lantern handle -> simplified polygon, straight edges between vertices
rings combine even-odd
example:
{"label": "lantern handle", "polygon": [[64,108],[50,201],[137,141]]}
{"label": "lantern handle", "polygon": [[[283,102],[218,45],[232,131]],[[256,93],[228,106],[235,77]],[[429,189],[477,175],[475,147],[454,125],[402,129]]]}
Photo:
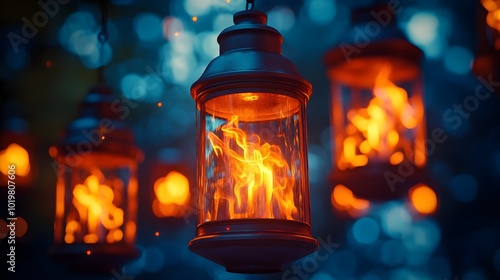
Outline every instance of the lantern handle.
{"label": "lantern handle", "polygon": [[246,3],[246,10],[253,10],[254,6],[254,1],[256,0],[247,0]]}

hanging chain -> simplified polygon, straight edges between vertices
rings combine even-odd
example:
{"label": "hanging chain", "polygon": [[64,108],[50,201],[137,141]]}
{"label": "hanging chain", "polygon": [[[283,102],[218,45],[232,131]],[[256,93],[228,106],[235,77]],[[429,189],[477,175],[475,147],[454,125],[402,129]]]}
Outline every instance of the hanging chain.
{"label": "hanging chain", "polygon": [[101,0],[100,11],[101,9],[101,29],[98,35],[98,39],[99,43],[104,44],[108,39],[107,21],[108,15],[108,9],[107,0]]}
{"label": "hanging chain", "polygon": [[254,1],[256,0],[247,0],[246,3],[246,10],[253,10],[254,6]]}
{"label": "hanging chain", "polygon": [[103,84],[105,83],[104,78],[104,57],[105,45],[108,40],[109,35],[108,34],[107,24],[108,18],[108,0],[100,0],[101,6],[100,4],[101,20],[101,29],[99,33],[98,34],[98,41],[100,45],[99,56],[100,61],[100,65],[98,69],[98,82],[99,84]]}

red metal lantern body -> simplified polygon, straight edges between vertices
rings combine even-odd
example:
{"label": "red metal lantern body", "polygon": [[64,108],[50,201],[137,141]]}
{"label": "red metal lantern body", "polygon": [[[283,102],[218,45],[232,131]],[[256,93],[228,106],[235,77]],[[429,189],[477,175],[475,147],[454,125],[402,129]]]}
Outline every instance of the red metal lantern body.
{"label": "red metal lantern body", "polygon": [[235,25],[224,30],[218,38],[222,54],[211,62],[202,76],[192,87],[192,94],[197,103],[198,111],[198,152],[197,156],[198,174],[198,216],[197,237],[190,242],[191,250],[226,267],[227,271],[256,273],[279,271],[283,265],[313,252],[317,247],[317,241],[311,238],[305,107],[311,93],[311,85],[301,77],[291,62],[281,55],[281,35],[274,29],[266,25],[266,14],[254,11],[246,11],[235,14]]}
{"label": "red metal lantern body", "polygon": [[136,231],[137,194],[138,188],[136,174],[137,164],[141,157],[141,152],[133,144],[133,134],[112,111],[113,94],[105,88],[93,88],[84,101],[81,116],[68,126],[67,133],[54,152],[58,171],[56,191],[56,205],[54,231],[54,246],[50,252],[53,257],[80,271],[101,271],[108,272],[119,267],[131,259],[137,257],[138,253],[134,246]]}

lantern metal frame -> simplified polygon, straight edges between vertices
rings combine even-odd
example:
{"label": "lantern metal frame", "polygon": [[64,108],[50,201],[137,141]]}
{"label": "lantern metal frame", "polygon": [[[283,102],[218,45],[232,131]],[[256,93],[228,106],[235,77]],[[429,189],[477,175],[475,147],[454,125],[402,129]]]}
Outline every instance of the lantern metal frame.
{"label": "lantern metal frame", "polygon": [[[353,83],[359,84],[363,88],[369,89],[374,87],[374,77],[380,69],[374,64],[382,60],[396,66],[397,70],[392,72],[389,80],[414,80],[421,81],[420,65],[423,58],[423,51],[411,43],[397,26],[395,14],[391,14],[385,27],[379,26],[382,30],[370,37],[366,44],[360,44],[356,30],[361,30],[368,27],[369,22],[375,22],[373,14],[384,10],[389,13],[387,6],[380,5],[365,7],[354,10],[352,14],[353,22],[351,28],[344,33],[340,40],[341,44],[327,52],[324,57],[324,62],[328,68],[328,75],[332,84],[339,83],[348,87]],[[335,129],[340,129],[333,127],[331,132],[332,138],[332,171],[330,177],[330,181],[335,184],[344,184],[358,197],[376,201],[383,201],[401,198],[407,195],[409,188],[418,183],[430,181],[428,172],[423,166],[416,166],[413,161],[405,162],[412,166],[394,165],[388,163],[372,163],[368,162],[367,166],[356,167],[339,170],[336,161]],[[391,187],[384,176],[387,172],[403,178],[402,186]],[[331,100],[330,118],[334,127],[333,113],[343,104],[334,104]],[[424,96],[422,86],[417,83],[414,90],[419,91],[423,102]],[[425,140],[425,111],[422,104],[424,125],[423,134]],[[346,46],[356,50],[346,55]],[[355,64],[351,62],[358,60],[364,62]]]}
{"label": "lantern metal frame", "polygon": [[[99,131],[106,138],[93,146],[88,155],[100,155],[117,156],[128,159],[137,165],[143,158],[142,150],[135,146],[133,133],[114,111],[112,104],[115,99],[110,89],[104,86],[93,86],[85,97],[81,106],[80,115],[67,126],[64,136],[56,147],[57,151],[56,161],[58,161],[59,176],[65,172],[71,172],[71,166],[67,166],[64,159],[68,156],[80,156],[73,151],[80,151],[78,145],[84,142],[89,142],[89,137],[84,131]],[[134,245],[127,242],[111,243],[81,243],[65,244],[62,240],[55,240],[55,244],[49,251],[49,255],[55,260],[61,262],[74,270],[84,272],[108,272],[138,257],[139,252]],[[114,128],[107,131],[102,128],[100,123],[106,119],[107,127]],[[127,213],[131,218],[136,223],[136,213]],[[133,169],[132,177],[137,175]],[[59,233],[55,232],[56,239]],[[55,223],[58,224],[57,217]]]}
{"label": "lantern metal frame", "polygon": [[[210,62],[203,74],[191,87],[191,93],[198,106],[213,98],[229,94],[253,92],[261,92],[286,96],[299,100],[304,104],[308,101],[312,91],[311,85],[300,74],[292,62],[283,56],[281,51],[282,35],[275,29],[266,25],[267,15],[261,11],[246,10],[234,14],[234,26],[228,27],[219,35],[220,55]],[[281,271],[283,265],[313,252],[318,249],[318,243],[311,235],[309,209],[304,209],[305,221],[270,219],[261,218],[209,221],[198,221],[196,237],[189,244],[189,250],[226,267],[226,271],[244,273],[265,273]],[[309,207],[309,188],[307,183],[306,193],[301,194]],[[198,169],[197,180],[198,187],[205,185]],[[304,138],[307,134],[304,118],[303,122]],[[307,159],[305,159],[305,169],[307,174]],[[303,145],[307,156],[307,144]],[[196,161],[200,160],[199,150]],[[198,135],[198,140],[204,135]],[[307,143],[306,137],[303,142]]]}

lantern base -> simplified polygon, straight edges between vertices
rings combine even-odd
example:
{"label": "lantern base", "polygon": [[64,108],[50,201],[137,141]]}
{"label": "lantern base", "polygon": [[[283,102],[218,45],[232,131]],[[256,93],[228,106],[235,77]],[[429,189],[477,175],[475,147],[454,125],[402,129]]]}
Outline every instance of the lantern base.
{"label": "lantern base", "polygon": [[241,273],[272,273],[282,271],[282,266],[305,256],[317,250],[318,242],[310,235],[310,226],[303,222],[287,220],[265,219],[236,219],[232,220],[205,222],[197,227],[198,236],[189,242],[190,250],[225,267],[228,272]]}
{"label": "lantern base", "polygon": [[331,182],[334,186],[340,184],[350,189],[356,197],[373,201],[385,201],[395,199],[399,199],[408,196],[409,189],[418,183],[429,184],[430,180],[427,170],[408,164],[395,165],[383,164],[359,167],[353,169],[341,170],[334,170],[331,176]]}
{"label": "lantern base", "polygon": [[72,270],[80,272],[97,273],[108,273],[114,269],[120,269],[123,265],[139,256],[139,252],[134,246],[123,244],[66,244],[62,245],[57,245],[51,248],[48,255],[53,259],[63,264]]}

